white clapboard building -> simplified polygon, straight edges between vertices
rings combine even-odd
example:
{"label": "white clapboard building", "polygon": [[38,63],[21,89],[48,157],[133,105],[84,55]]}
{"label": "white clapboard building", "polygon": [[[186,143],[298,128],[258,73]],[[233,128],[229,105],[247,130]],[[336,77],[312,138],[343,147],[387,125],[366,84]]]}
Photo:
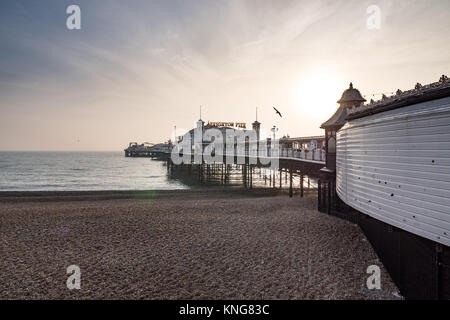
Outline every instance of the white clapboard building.
{"label": "white clapboard building", "polygon": [[450,299],[450,82],[447,76],[442,76],[439,81],[425,86],[417,84],[414,89],[403,92],[399,90],[390,97],[384,95],[380,101],[370,101],[367,105],[361,93],[351,85],[343,94],[338,102],[340,106],[332,117],[322,124],[326,139],[326,167],[321,170],[321,179],[318,184],[319,210],[358,223],[373,246],[404,297],[415,299]]}
{"label": "white clapboard building", "polygon": [[443,77],[440,82],[426,87],[417,86],[415,90],[403,93],[399,92],[389,99],[385,98],[380,102],[349,110],[348,121],[344,127],[337,132],[336,163],[336,191],[342,201],[363,213],[389,224],[437,242],[450,246],[450,98],[448,94],[450,83]]}

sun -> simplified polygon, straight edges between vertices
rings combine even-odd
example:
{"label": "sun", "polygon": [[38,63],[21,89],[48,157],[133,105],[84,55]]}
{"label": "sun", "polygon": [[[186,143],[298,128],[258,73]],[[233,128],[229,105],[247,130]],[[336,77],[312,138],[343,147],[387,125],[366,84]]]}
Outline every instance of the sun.
{"label": "sun", "polygon": [[318,73],[314,73],[301,79],[293,86],[292,93],[292,101],[294,108],[300,115],[311,119],[312,120],[326,120],[337,110],[337,103],[345,87],[344,83],[338,76],[324,72],[320,72]]}

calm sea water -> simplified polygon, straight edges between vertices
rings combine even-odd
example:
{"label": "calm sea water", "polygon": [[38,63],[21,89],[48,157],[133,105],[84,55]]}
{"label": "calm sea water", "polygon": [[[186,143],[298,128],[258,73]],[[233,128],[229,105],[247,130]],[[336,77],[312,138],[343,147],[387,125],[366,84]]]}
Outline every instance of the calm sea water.
{"label": "calm sea water", "polygon": [[0,191],[56,191],[65,190],[69,191],[90,190],[153,190],[188,189],[188,186],[177,180],[171,179],[167,176],[167,169],[164,162],[145,158],[125,158],[122,152],[0,152]]}
{"label": "calm sea water", "polygon": [[[0,152],[0,191],[81,191],[104,190],[169,190],[207,188],[211,186],[222,185],[220,168],[214,178],[208,178],[203,183],[199,182],[198,175],[195,170],[191,173],[175,170],[169,176],[165,161],[153,160],[149,158],[126,158],[122,152]],[[255,187],[272,187],[271,176],[275,173],[267,169],[257,168],[254,172],[251,184]],[[243,186],[242,168],[238,165],[230,168],[226,186]],[[317,180],[306,178],[304,182],[304,188],[317,187]],[[287,174],[283,173],[282,180],[284,189],[289,186]],[[300,176],[294,176],[293,181],[294,188],[299,188]],[[280,173],[275,171],[277,188],[280,180]]]}

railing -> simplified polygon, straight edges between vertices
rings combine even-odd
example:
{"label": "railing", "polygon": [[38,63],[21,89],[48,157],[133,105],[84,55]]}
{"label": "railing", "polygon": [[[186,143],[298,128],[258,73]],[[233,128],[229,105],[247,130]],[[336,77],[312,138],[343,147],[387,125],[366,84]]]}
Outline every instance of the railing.
{"label": "railing", "polygon": [[[263,158],[267,157],[293,158],[294,159],[303,159],[307,160],[325,162],[326,154],[324,149],[304,150],[283,149],[275,150],[277,149],[271,150],[269,149],[267,153],[258,155]],[[223,156],[231,156],[246,157],[250,155],[255,155],[255,157],[257,153],[254,149],[251,153],[247,150],[237,149],[230,152],[221,152],[216,155]],[[190,154],[194,154],[195,152],[193,149]]]}
{"label": "railing", "polygon": [[301,159],[319,161],[325,161],[325,150],[321,149],[307,150],[301,150],[285,149],[281,149],[280,153],[280,157],[294,158]]}

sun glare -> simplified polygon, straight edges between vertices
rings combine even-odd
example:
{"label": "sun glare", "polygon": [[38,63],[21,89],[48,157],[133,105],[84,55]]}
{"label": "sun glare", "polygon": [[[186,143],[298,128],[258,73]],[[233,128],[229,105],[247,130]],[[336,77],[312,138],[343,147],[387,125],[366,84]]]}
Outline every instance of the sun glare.
{"label": "sun glare", "polygon": [[314,120],[326,120],[337,110],[337,103],[345,87],[344,82],[334,75],[323,73],[318,73],[304,78],[293,87],[292,97],[295,110],[302,116],[304,116]]}

